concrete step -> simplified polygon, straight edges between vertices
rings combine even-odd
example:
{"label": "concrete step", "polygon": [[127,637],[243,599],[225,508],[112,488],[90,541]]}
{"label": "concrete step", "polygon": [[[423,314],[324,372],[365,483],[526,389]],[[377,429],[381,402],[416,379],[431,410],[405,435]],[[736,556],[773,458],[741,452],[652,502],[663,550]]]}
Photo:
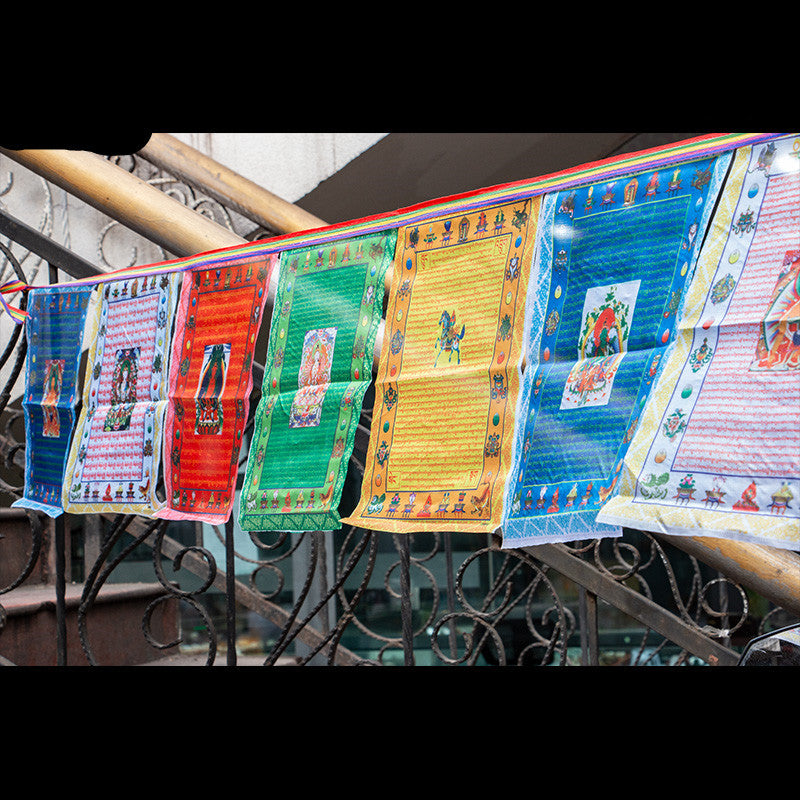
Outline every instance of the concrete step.
{"label": "concrete step", "polygon": [[[164,593],[163,587],[154,583],[121,583],[103,585],[86,617],[87,639],[98,665],[129,666],[150,662],[161,652],[148,643],[142,632],[142,622],[146,609],[154,599]],[[0,658],[19,666],[56,666],[58,662],[57,644],[56,593],[54,585],[31,583],[0,595],[0,604],[6,613],[6,625],[0,629]],[[65,587],[66,645],[67,666],[88,666],[89,662],[83,650],[78,631],[77,615],[84,584],[70,584]],[[167,642],[177,639],[179,628],[177,603],[160,603],[151,618],[153,635],[158,641]]]}

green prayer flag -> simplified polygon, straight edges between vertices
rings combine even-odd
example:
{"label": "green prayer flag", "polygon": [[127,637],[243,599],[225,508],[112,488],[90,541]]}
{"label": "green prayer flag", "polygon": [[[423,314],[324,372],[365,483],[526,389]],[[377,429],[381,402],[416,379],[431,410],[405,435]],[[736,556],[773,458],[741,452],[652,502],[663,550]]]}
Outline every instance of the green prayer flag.
{"label": "green prayer flag", "polygon": [[332,530],[342,528],[338,508],[363,400],[370,382],[375,342],[381,318],[386,274],[395,254],[396,230],[388,231],[282,252],[261,397],[257,407],[239,510],[239,523],[243,530]]}

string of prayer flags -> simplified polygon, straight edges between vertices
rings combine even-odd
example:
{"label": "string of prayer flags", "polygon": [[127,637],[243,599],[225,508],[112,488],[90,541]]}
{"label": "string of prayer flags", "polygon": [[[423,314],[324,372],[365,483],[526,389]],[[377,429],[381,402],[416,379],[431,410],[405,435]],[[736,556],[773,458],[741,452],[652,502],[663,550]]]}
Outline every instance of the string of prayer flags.
{"label": "string of prayer flags", "polygon": [[681,535],[718,537],[800,551],[800,218],[800,136],[793,135],[738,149],[691,286],[676,343],[652,392],[653,396],[625,458],[618,494],[602,510],[599,518],[638,529]]}
{"label": "string of prayer flags", "polygon": [[280,275],[272,321],[261,398],[257,407],[238,516],[243,530],[334,530],[341,527],[339,505],[365,393],[371,381],[376,336],[381,322],[386,275],[394,254],[397,232],[392,230],[311,247],[288,250],[281,254]]}
{"label": "string of prayer flags", "polygon": [[[334,530],[346,524],[390,532],[503,530],[503,547],[621,535],[621,525],[720,535],[796,548],[798,473],[796,457],[798,347],[797,134],[712,134],[333,226],[48,287],[32,287],[17,279],[0,286],[1,309],[27,328],[25,490],[17,504],[50,514],[120,512],[221,524],[230,519],[237,480],[246,477],[237,518],[249,530]],[[341,498],[380,328],[384,326],[361,495],[352,514]],[[254,351],[272,275],[281,257],[280,294],[274,307],[262,391],[249,440],[246,433]],[[80,415],[75,423],[80,332],[90,348]],[[9,306],[6,297],[30,291],[25,311]],[[238,476],[241,446],[248,447],[246,476]],[[724,201],[708,236],[710,212],[721,195]],[[699,270],[697,253],[710,252]]]}
{"label": "string of prayer flags", "polygon": [[63,514],[62,498],[66,461],[75,423],[75,412],[79,370],[85,321],[93,286],[52,288],[34,288],[29,291],[26,331],[27,349],[23,410],[25,422],[26,454],[25,483],[23,496],[11,505],[41,511],[53,518]]}
{"label": "string of prayer flags", "polygon": [[222,252],[182,272],[182,286],[172,345],[165,427],[164,480],[167,502],[154,516],[165,519],[184,519],[224,525],[231,513],[243,433],[249,410],[254,349],[277,255],[256,253],[241,255]]}
{"label": "string of prayer flags", "polygon": [[685,285],[689,281],[713,206],[730,160],[729,153],[621,175],[544,196],[539,223],[540,248],[530,286],[527,314],[527,364],[521,397],[512,468],[507,489],[503,523],[503,548],[548,542],[621,536],[619,526],[599,523],[596,514],[616,487],[621,463],[674,333]]}
{"label": "string of prayer flags", "polygon": [[503,487],[509,459],[521,365],[524,300],[534,250],[539,198],[527,198],[495,205],[476,203],[399,228],[382,350],[377,375],[372,424],[360,501],[354,513],[342,522],[369,529],[409,533],[435,530],[491,533],[500,523]]}
{"label": "string of prayer flags", "polygon": [[69,453],[62,499],[65,511],[72,513],[128,513],[151,517],[162,503],[156,493],[160,463],[163,419],[166,408],[166,383],[170,342],[180,273],[135,276],[102,283],[95,314],[88,320],[88,340],[93,342],[87,363],[82,407]]}

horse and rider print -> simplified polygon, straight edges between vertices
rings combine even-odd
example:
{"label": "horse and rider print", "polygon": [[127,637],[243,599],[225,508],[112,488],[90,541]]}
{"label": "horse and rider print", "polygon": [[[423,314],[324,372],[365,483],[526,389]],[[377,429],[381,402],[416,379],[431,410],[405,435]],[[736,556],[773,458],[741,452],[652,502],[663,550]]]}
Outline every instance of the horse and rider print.
{"label": "horse and rider print", "polygon": [[439,320],[439,324],[440,332],[435,345],[437,351],[434,366],[438,365],[439,359],[443,353],[447,354],[447,359],[448,363],[452,362],[453,353],[457,360],[456,363],[460,365],[460,343],[463,339],[465,335],[465,325],[462,323],[460,332],[458,333],[455,310],[451,315],[447,310],[443,310]]}

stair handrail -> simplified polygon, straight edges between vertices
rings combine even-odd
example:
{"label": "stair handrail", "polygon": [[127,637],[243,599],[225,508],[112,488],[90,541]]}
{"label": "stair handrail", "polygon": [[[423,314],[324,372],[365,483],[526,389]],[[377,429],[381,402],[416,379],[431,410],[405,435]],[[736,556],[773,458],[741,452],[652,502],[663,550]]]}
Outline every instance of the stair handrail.
{"label": "stair handrail", "polygon": [[[19,150],[0,148],[0,153],[8,157],[160,247],[177,258],[248,244],[247,240],[222,225],[184,205],[178,200],[98,154],[86,151],[33,149]],[[281,214],[264,209],[264,218],[277,225],[282,220],[293,228],[278,233],[294,233],[302,218],[307,222],[326,224],[316,218],[303,217],[299,214],[289,215],[284,212],[286,203],[282,200]],[[232,201],[241,207],[274,201],[275,196],[263,191],[253,200],[247,202],[241,193],[249,183],[239,183]],[[377,333],[373,358],[373,369],[377,367],[383,340],[384,326],[382,322]],[[271,313],[276,281],[273,277],[266,303],[265,315]],[[220,165],[219,174],[233,174]],[[177,164],[175,170],[187,169]],[[185,151],[182,164],[187,163]],[[161,158],[166,159],[162,148]]]}
{"label": "stair handrail", "polygon": [[145,146],[135,154],[168,174],[202,190],[208,196],[227,208],[235,211],[251,221],[279,234],[293,233],[329,226],[326,222],[296,205],[287,201],[170,134],[154,132]]}
{"label": "stair handrail", "polygon": [[41,149],[15,150],[0,148],[1,153],[164,249],[178,258],[244,244],[245,239],[207,217],[194,211],[140,178],[99,155],[88,151]]}

